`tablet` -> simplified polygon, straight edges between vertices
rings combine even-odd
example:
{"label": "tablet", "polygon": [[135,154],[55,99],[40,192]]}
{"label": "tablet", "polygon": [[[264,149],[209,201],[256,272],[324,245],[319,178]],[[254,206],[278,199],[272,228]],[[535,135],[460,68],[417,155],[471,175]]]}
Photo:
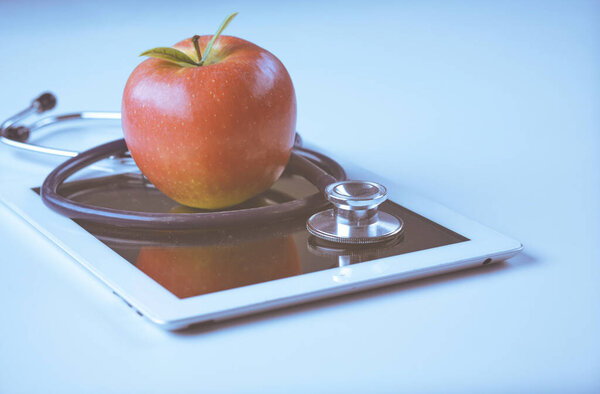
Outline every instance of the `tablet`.
{"label": "tablet", "polygon": [[[165,329],[176,330],[198,323],[208,323],[424,277],[503,261],[523,249],[520,243],[429,200],[413,195],[394,183],[360,169],[346,167],[350,179],[367,179],[387,186],[390,199],[379,208],[402,219],[405,225],[402,234],[382,244],[356,246],[331,243],[317,239],[306,231],[306,218],[286,218],[267,226],[208,231],[200,229],[192,231],[154,231],[128,230],[71,220],[47,208],[38,194],[42,179],[37,181],[15,180],[0,184],[0,200],[60,247],[104,283],[134,311],[145,319]],[[194,209],[181,206],[164,196],[138,172],[110,173],[98,170],[66,182],[59,192],[74,200],[111,208],[157,212],[187,212]],[[285,173],[271,189],[240,207],[251,207],[275,204],[315,193],[316,188],[301,177]]]}

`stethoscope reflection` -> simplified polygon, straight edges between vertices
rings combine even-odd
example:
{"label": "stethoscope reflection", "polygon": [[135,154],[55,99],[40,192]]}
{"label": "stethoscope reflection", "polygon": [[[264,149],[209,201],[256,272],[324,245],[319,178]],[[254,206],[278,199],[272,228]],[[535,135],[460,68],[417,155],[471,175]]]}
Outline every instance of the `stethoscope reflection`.
{"label": "stethoscope reflection", "polygon": [[307,244],[308,250],[316,256],[325,257],[331,259],[337,259],[338,268],[331,278],[338,283],[346,283],[350,281],[353,273],[352,264],[378,259],[386,256],[386,251],[400,244],[404,237],[402,233],[383,244],[371,245],[342,245],[325,241],[313,236],[309,237]]}

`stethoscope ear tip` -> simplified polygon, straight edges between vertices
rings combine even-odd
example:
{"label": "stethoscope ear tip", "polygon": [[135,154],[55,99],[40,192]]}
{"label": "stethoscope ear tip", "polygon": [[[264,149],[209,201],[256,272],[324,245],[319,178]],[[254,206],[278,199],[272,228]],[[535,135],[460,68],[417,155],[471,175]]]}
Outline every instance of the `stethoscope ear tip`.
{"label": "stethoscope ear tip", "polygon": [[42,113],[48,111],[52,109],[56,106],[57,101],[56,97],[53,93],[49,92],[45,92],[32,101],[32,105],[35,106],[37,113]]}
{"label": "stethoscope ear tip", "polygon": [[24,143],[29,139],[30,133],[30,128],[23,126],[19,126],[15,127],[11,126],[1,132],[0,136],[10,139],[10,140]]}

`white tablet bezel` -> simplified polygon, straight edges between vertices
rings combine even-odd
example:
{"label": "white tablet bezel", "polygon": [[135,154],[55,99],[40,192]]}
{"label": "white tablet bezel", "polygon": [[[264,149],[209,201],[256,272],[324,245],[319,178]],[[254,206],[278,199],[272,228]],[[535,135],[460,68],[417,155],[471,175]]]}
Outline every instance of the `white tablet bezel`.
{"label": "white tablet bezel", "polygon": [[[166,329],[180,329],[195,323],[218,320],[356,291],[364,289],[475,266],[484,263],[501,261],[518,253],[523,248],[519,242],[464,217],[438,204],[410,193],[393,183],[368,174],[370,180],[386,184],[391,200],[469,239],[463,242],[376,260],[256,284],[183,299],[177,297],[139,270],[74,222],[47,208],[32,188],[40,186],[43,179],[14,180],[0,183],[0,199],[94,274],[141,315]],[[355,179],[360,179],[366,172],[355,168],[348,171]]]}

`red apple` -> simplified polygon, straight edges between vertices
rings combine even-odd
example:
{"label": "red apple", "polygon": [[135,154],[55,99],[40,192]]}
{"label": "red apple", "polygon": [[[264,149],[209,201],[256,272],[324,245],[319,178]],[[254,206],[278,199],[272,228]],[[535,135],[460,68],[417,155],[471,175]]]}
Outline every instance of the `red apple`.
{"label": "red apple", "polygon": [[180,42],[172,48],[156,48],[144,54],[152,57],[141,63],[130,76],[125,87],[122,104],[122,125],[126,142],[133,158],[144,175],[167,196],[182,204],[199,208],[216,209],[238,204],[269,188],[280,176],[289,160],[294,138],[296,118],[296,99],[291,79],[283,64],[271,53],[243,39],[219,34],[235,14],[221,26],[216,35],[195,36]]}

